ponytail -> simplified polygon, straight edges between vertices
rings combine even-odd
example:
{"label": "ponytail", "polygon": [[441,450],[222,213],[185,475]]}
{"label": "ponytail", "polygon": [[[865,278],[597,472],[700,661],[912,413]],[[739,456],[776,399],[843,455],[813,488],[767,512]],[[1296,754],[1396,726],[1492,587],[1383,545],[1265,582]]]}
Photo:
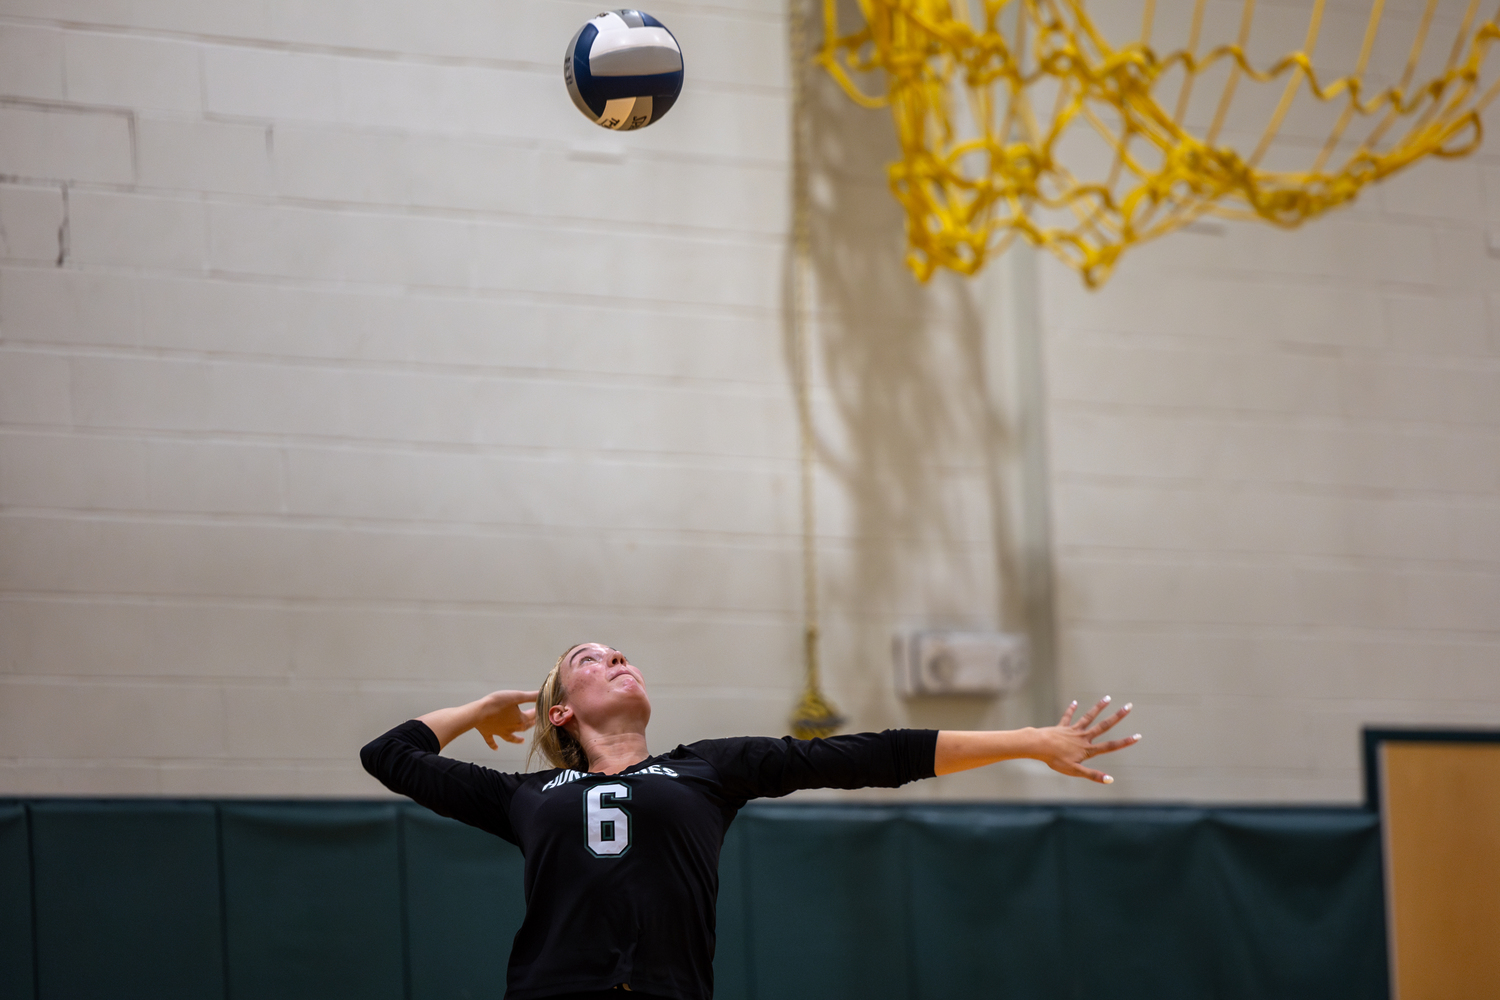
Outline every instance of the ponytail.
{"label": "ponytail", "polygon": [[561,655],[541,685],[536,706],[536,719],[531,749],[528,755],[528,768],[538,751],[554,767],[588,771],[588,759],[576,737],[565,729],[554,725],[550,720],[550,708],[565,702],[567,694],[560,672],[568,657],[579,645],[574,645]]}

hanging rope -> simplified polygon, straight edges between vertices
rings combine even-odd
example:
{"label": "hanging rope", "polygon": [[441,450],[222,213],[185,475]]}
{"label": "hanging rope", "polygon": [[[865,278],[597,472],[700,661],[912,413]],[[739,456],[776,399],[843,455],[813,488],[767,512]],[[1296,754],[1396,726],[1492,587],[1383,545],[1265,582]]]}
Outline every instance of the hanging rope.
{"label": "hanging rope", "polygon": [[[1484,81],[1488,57],[1500,34],[1500,10],[1481,20],[1478,0],[1468,0],[1438,75],[1413,83],[1435,25],[1439,0],[1428,0],[1403,61],[1376,71],[1370,64],[1385,5],[1374,0],[1354,72],[1327,80],[1320,77],[1313,58],[1323,23],[1325,0],[1315,0],[1301,48],[1258,70],[1246,56],[1256,0],[1244,0],[1236,40],[1199,53],[1207,0],[1194,0],[1188,45],[1165,54],[1151,47],[1156,0],[1143,0],[1141,39],[1113,45],[1091,19],[1084,0],[971,0],[950,0],[857,0],[866,23],[853,33],[840,33],[837,0],[823,0],[825,35],[817,59],[861,105],[891,107],[903,156],[889,167],[889,184],[906,211],[910,266],[924,282],[940,266],[970,275],[1018,235],[1057,254],[1092,287],[1105,281],[1124,249],[1178,229],[1204,215],[1265,221],[1288,229],[1353,200],[1361,189],[1427,156],[1458,157],[1474,151],[1482,139],[1481,111],[1500,93],[1500,80]],[[1296,101],[1304,93],[1338,116],[1305,169],[1268,169],[1267,153],[1296,154],[1295,145],[1277,144],[1277,135]],[[1276,85],[1283,91],[1258,138],[1242,153],[1223,139],[1233,103],[1251,85]],[[1227,76],[1210,121],[1191,121],[1195,82],[1216,66]],[[885,92],[867,94],[854,77],[876,70],[884,74]],[[1080,136],[1099,151],[1079,156]]]}
{"label": "hanging rope", "polygon": [[789,0],[789,35],[792,75],[792,236],[788,307],[794,388],[800,436],[800,493],[802,532],[801,546],[804,594],[804,643],[805,687],[789,719],[793,735],[802,740],[831,735],[845,720],[821,691],[815,483],[816,464],[815,441],[810,396],[811,347],[808,335],[808,275],[811,252],[811,239],[808,183],[809,123],[806,104],[806,77],[809,61],[804,0]]}

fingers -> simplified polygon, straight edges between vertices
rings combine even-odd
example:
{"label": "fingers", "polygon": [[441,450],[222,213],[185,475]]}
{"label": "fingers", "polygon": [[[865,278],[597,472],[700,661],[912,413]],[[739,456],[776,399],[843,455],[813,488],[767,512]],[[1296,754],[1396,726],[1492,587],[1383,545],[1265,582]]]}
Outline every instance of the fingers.
{"label": "fingers", "polygon": [[493,692],[490,697],[496,700],[514,704],[522,704],[536,701],[540,694],[540,690],[526,691],[502,690]]}
{"label": "fingers", "polygon": [[1094,738],[1110,729],[1122,719],[1129,714],[1133,707],[1133,703],[1128,703],[1117,712],[1089,730],[1087,734],[1090,739]]}
{"label": "fingers", "polygon": [[1111,701],[1111,697],[1106,695],[1091,709],[1081,717],[1074,724],[1080,727],[1086,727],[1091,724],[1094,720],[1108,705]]}
{"label": "fingers", "polygon": [[1094,755],[1111,752],[1133,745],[1143,738],[1140,733],[1129,737],[1105,742],[1093,745],[1092,751]]}
{"label": "fingers", "polygon": [[498,750],[498,747],[494,740],[493,735],[486,733],[482,733],[483,738],[491,750]]}
{"label": "fingers", "polygon": [[1066,726],[1070,725],[1070,720],[1073,713],[1077,709],[1078,702],[1074,699],[1063,713],[1059,722],[1059,726]]}
{"label": "fingers", "polygon": [[1102,784],[1110,784],[1114,781],[1113,777],[1100,771],[1078,765],[1072,765],[1066,769],[1057,768],[1062,773],[1071,776],[1084,778]]}

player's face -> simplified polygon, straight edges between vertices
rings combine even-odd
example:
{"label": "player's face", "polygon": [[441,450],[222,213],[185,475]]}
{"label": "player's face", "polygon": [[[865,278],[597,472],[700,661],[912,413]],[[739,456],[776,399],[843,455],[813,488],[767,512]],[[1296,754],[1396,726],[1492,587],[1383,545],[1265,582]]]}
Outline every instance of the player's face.
{"label": "player's face", "polygon": [[571,651],[563,667],[563,682],[567,692],[566,705],[582,723],[595,727],[603,727],[615,723],[639,720],[642,726],[649,717],[650,706],[643,678],[639,670],[618,650],[596,643],[586,643]]}

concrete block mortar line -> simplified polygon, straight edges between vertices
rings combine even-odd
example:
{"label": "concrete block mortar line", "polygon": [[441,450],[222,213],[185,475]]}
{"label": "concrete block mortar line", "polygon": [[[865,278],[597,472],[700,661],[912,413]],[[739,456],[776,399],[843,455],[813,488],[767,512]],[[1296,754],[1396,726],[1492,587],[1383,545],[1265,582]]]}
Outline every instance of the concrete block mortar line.
{"label": "concrete block mortar line", "polygon": [[796,456],[737,455],[720,452],[701,454],[664,450],[537,447],[434,442],[425,444],[408,441],[380,441],[371,439],[327,438],[314,442],[290,435],[186,431],[61,425],[11,425],[0,424],[0,438],[41,435],[145,443],[180,443],[242,447],[281,448],[315,452],[342,452],[377,456],[394,454],[420,457],[443,455],[593,466],[712,472],[751,472],[769,475],[783,475],[796,471]]}
{"label": "concrete block mortar line", "polygon": [[665,626],[758,626],[795,629],[800,618],[796,608],[746,610],[739,607],[698,608],[684,609],[677,606],[639,606],[604,603],[577,604],[508,602],[503,601],[467,602],[430,600],[305,597],[260,597],[193,593],[141,595],[91,591],[61,592],[0,590],[0,600],[55,600],[81,604],[109,601],[166,607],[214,607],[260,609],[302,613],[352,612],[451,615],[528,623],[545,620],[617,620],[623,624],[650,622]]}
{"label": "concrete block mortar line", "polygon": [[[482,522],[427,518],[399,518],[334,514],[293,514],[140,510],[136,508],[80,508],[11,506],[0,507],[0,521],[67,522],[78,524],[135,525],[202,528],[261,528],[273,531],[359,534],[385,537],[404,536],[515,540],[594,538],[600,544],[700,549],[710,546],[726,551],[789,552],[797,547],[795,531],[734,531],[710,528],[669,528],[622,526],[612,524],[574,525],[510,521]],[[825,535],[825,550],[830,553],[852,548],[858,536]],[[945,546],[958,554],[970,550],[976,540],[955,538]],[[915,539],[941,550],[928,539]],[[895,541],[911,540],[896,536]]]}
{"label": "concrete block mortar line", "polygon": [[[229,35],[60,19],[0,15],[0,23],[29,27],[50,27],[66,32],[193,43],[204,47],[216,46],[445,67],[501,69],[552,74],[557,74],[555,61],[444,54],[236,35]],[[785,19],[783,13],[696,5],[676,7],[678,11],[698,15],[711,12],[722,20],[781,25]],[[788,84],[744,85],[723,81],[694,81],[706,88],[716,85],[731,88],[738,86],[757,92],[784,94],[791,90]],[[667,2],[661,9],[670,9],[673,5]],[[580,25],[589,15],[583,14]],[[558,45],[567,43],[563,37]]]}
{"label": "concrete block mortar line", "polygon": [[1312,553],[1302,550],[1261,546],[1256,548],[1214,548],[1199,544],[1181,548],[1151,547],[1058,541],[1056,545],[1060,557],[1097,564],[1103,562],[1128,565],[1197,569],[1272,568],[1295,572],[1299,570],[1427,570],[1453,575],[1500,576],[1500,561],[1487,559],[1458,560],[1453,558],[1349,553]]}
{"label": "concrete block mortar line", "polygon": [[1178,352],[1208,358],[1232,358],[1245,357],[1278,358],[1292,357],[1359,364],[1374,364],[1407,369],[1414,367],[1443,371],[1500,371],[1500,357],[1492,354],[1459,354],[1422,352],[1413,347],[1403,348],[1381,343],[1328,345],[1290,340],[1205,337],[1184,333],[1143,333],[1133,330],[1078,324],[1052,330],[1048,341],[1059,346],[1086,348],[1095,347]]}
{"label": "concrete block mortar line", "polygon": [[1477,631],[1445,628],[1439,629],[1368,625],[1354,626],[1338,623],[1285,622],[1277,623],[1237,621],[1233,622],[1195,623],[1130,620],[1080,620],[1074,631],[1081,634],[1142,636],[1169,639],[1184,637],[1221,637],[1237,641],[1288,638],[1301,641],[1369,642],[1379,644],[1407,642],[1417,635],[1424,645],[1442,645],[1487,648],[1500,645],[1500,635],[1492,631]]}
{"label": "concrete block mortar line", "polygon": [[1456,428],[1470,432],[1470,436],[1482,438],[1491,436],[1481,431],[1491,430],[1500,435],[1500,425],[1474,421],[1379,417],[1301,412],[1270,408],[1259,410],[1237,407],[1212,408],[1201,404],[1164,404],[1137,402],[1095,402],[1088,399],[1052,400],[1050,409],[1055,413],[1112,417],[1117,416],[1153,417],[1207,426],[1260,427],[1280,426],[1288,430],[1384,431],[1392,433],[1411,432],[1450,432]]}
{"label": "concrete block mortar line", "polygon": [[1162,475],[1131,475],[1073,470],[1056,473],[1054,481],[1060,485],[1089,485],[1143,492],[1198,493],[1220,496],[1257,495],[1267,497],[1301,497],[1321,499],[1400,503],[1431,503],[1442,502],[1467,506],[1500,507],[1500,502],[1493,493],[1437,490],[1425,487],[1389,487],[1273,480],[1262,477],[1241,479]]}
{"label": "concrete block mortar line", "polygon": [[[649,314],[663,312],[686,318],[729,318],[771,320],[780,314],[778,304],[717,303],[669,299],[629,299],[568,291],[547,292],[518,289],[480,288],[367,280],[313,278],[229,271],[210,267],[197,270],[169,269],[102,263],[72,262],[71,271],[121,277],[159,276],[316,292],[362,294],[374,296],[421,296],[435,299],[489,301],[555,307],[574,307]],[[2,269],[28,270],[24,262],[6,263]],[[16,176],[16,182],[43,183]]]}
{"label": "concrete block mortar line", "polygon": [[[1251,281],[1274,284],[1291,282],[1312,287],[1339,288],[1366,288],[1378,291],[1415,292],[1449,291],[1448,286],[1434,282],[1408,281],[1386,278],[1355,278],[1333,275],[1317,275],[1295,270],[1277,270],[1269,267],[1250,265],[1238,266],[1200,261],[1192,264],[1184,264],[1177,272],[1178,277],[1196,277],[1224,281]],[[1114,280],[1125,278],[1124,273]]]}
{"label": "concrete block mortar line", "polygon": [[[712,318],[723,317],[770,319],[778,314],[779,306],[767,300],[767,304],[642,297],[632,299],[569,290],[539,291],[523,288],[478,287],[401,282],[379,279],[319,278],[227,270],[213,267],[175,267],[160,265],[137,267],[115,263],[78,262],[70,261],[73,270],[127,276],[154,276],[168,278],[193,278],[317,291],[392,294],[414,294],[448,298],[466,298],[554,306],[574,306],[649,313],[663,310],[688,315],[697,314]],[[22,268],[23,263],[6,263],[6,267]]]}
{"label": "concrete block mortar line", "polygon": [[[1293,621],[1272,621],[1250,622],[1136,618],[1131,620],[1094,618],[1071,613],[1061,617],[1068,631],[1081,630],[1111,631],[1128,627],[1142,633],[1169,636],[1196,633],[1201,630],[1242,630],[1231,634],[1252,638],[1277,638],[1288,634],[1297,635],[1299,629],[1316,629],[1320,627]],[[1396,627],[1352,626],[1340,624],[1326,627],[1328,632],[1313,632],[1316,637],[1342,639],[1365,636],[1384,641],[1416,641],[1429,642],[1441,639],[1457,638],[1474,645],[1500,648],[1500,631],[1485,632],[1447,626],[1413,626]]]}
{"label": "concrete block mortar line", "polygon": [[[334,694],[357,693],[366,689],[367,679],[283,676],[144,674],[140,675],[114,674],[102,676],[98,674],[0,674],[0,687],[145,688],[201,689],[215,692],[226,688],[252,688],[260,690]],[[447,681],[446,686],[457,689],[468,685],[461,682]]]}
{"label": "concrete block mortar line", "polygon": [[64,604],[206,609],[216,608],[320,614],[353,612],[419,614],[522,621],[572,619],[585,615],[590,619],[617,619],[626,623],[650,620],[666,625],[692,625],[759,626],[798,629],[800,617],[796,609],[684,609],[674,606],[646,607],[600,604],[576,604],[475,601],[222,595],[201,593],[151,594],[99,590],[83,591],[9,590],[0,590],[0,603],[25,601]]}
{"label": "concrete block mortar line", "polygon": [[[137,181],[121,183],[70,181],[78,190],[202,202],[210,208],[215,205],[258,206],[270,209],[285,208],[333,214],[443,220],[482,225],[500,225],[551,232],[568,231],[591,235],[627,235],[652,234],[726,246],[779,247],[785,240],[784,232],[631,220],[612,220],[583,216],[553,216],[489,209],[359,201],[344,201],[279,194],[262,195],[215,191],[185,191],[180,188],[145,185]],[[138,174],[135,114],[129,114],[133,164]]]}
{"label": "concrete block mortar line", "polygon": [[[468,522],[414,518],[406,519],[310,514],[253,514],[122,509],[0,506],[0,520],[23,519],[91,524],[140,525],[177,527],[258,528],[274,530],[333,532],[391,537],[404,536],[515,540],[595,538],[599,544],[701,550],[711,547],[721,551],[794,552],[798,546],[794,531],[737,532],[717,529],[558,525],[521,522]],[[929,551],[962,555],[987,539],[956,538],[938,544],[927,538],[880,535],[881,540],[922,543]],[[830,554],[855,550],[862,538],[826,532],[820,551]]]}
{"label": "concrete block mortar line", "polygon": [[58,237],[59,252],[56,264],[59,268],[65,266],[68,258],[70,242],[69,207],[69,186],[66,182],[61,185],[63,216],[59,226]]}
{"label": "concrete block mortar line", "polygon": [[602,371],[503,366],[486,363],[428,362],[417,360],[340,359],[334,357],[184,349],[149,346],[131,347],[0,338],[0,352],[33,354],[62,357],[137,360],[147,359],[220,365],[252,365],[284,369],[308,369],[392,374],[435,375],[447,374],[466,381],[552,383],[569,386],[602,386],[694,394],[709,391],[752,399],[775,398],[779,384],[708,376],[635,374],[617,375]]}
{"label": "concrete block mortar line", "polygon": [[265,433],[78,426],[62,424],[12,424],[0,424],[0,436],[13,435],[50,434],[145,442],[178,442],[269,447],[295,447],[315,451],[341,451],[373,454],[452,455],[591,464],[613,461],[623,465],[653,468],[687,468],[714,471],[751,471],[785,474],[796,470],[796,456],[736,455],[718,451],[706,453],[642,449],[575,448],[455,442],[417,442],[401,440]]}
{"label": "concrete block mortar line", "polygon": [[748,399],[777,399],[782,388],[779,384],[703,376],[634,374],[620,375],[564,369],[544,369],[473,363],[331,358],[145,346],[137,347],[4,339],[0,341],[0,353],[27,354],[57,357],[163,361],[231,366],[241,365],[281,369],[302,369],[399,374],[450,375],[462,381],[551,383],[571,387],[607,387],[694,394],[710,390],[717,394]]}
{"label": "concrete block mortar line", "polygon": [[140,147],[137,111],[131,110],[127,118],[127,129],[131,167],[132,187],[138,182],[141,176],[140,165]]}
{"label": "concrete block mortar line", "polygon": [[[318,123],[304,120],[286,121],[266,117],[207,110],[200,116],[202,121],[288,128],[325,128],[340,134],[439,140],[462,140],[509,149],[525,150],[576,151],[580,144],[577,140],[556,138],[550,135],[518,135],[424,129],[401,126],[381,126],[369,123],[343,122]],[[755,168],[789,170],[791,165],[786,158],[767,158],[741,154],[720,154],[709,151],[681,150],[646,147],[627,147],[624,155],[630,159],[653,162],[725,167],[743,166]],[[870,185],[872,192],[884,194],[887,189],[882,172]],[[605,142],[618,137],[604,136]]]}
{"label": "concrete block mortar line", "polygon": [[131,109],[118,106],[102,105],[87,102],[67,101],[16,96],[0,96],[0,108],[24,108],[34,110],[84,115],[109,115],[126,118],[132,117],[135,112]]}
{"label": "concrete block mortar line", "polygon": [[256,769],[262,767],[295,767],[316,762],[346,764],[359,767],[356,747],[351,749],[350,759],[317,756],[301,757],[247,757],[226,752],[220,757],[165,756],[137,757],[0,757],[0,768],[41,767],[66,767],[79,768],[102,767],[143,768],[180,767],[207,767],[224,770]]}
{"label": "concrete block mortar line", "polygon": [[[715,528],[556,524],[518,521],[470,521],[417,517],[403,518],[335,514],[166,511],[99,507],[37,507],[10,505],[0,507],[0,519],[25,519],[82,523],[231,528],[250,527],[295,531],[332,531],[383,536],[458,537],[462,538],[522,540],[593,537],[601,544],[702,549],[710,547],[723,551],[791,552],[798,548],[794,530],[737,531]],[[961,556],[990,541],[987,536],[949,536],[938,541],[926,535],[884,533],[874,536],[830,528],[820,535],[819,552],[829,556],[853,555],[871,541],[919,546],[931,554]]]}
{"label": "concrete block mortar line", "polygon": [[[1130,318],[1121,325],[1106,325],[1107,317],[1095,316],[1059,324],[1048,330],[1048,344],[1063,346],[1127,347],[1133,349],[1182,350],[1192,354],[1215,355],[1247,355],[1288,354],[1335,361],[1377,359],[1385,355],[1395,355],[1403,359],[1424,360],[1437,365],[1468,365],[1476,359],[1471,356],[1454,356],[1447,353],[1422,353],[1412,347],[1393,348],[1374,336],[1368,341],[1348,341],[1304,340],[1274,329],[1266,329],[1263,336],[1255,335],[1265,328],[1250,328],[1245,335],[1231,337],[1205,333],[1181,326],[1153,330],[1134,325],[1148,319],[1132,307]],[[1436,306],[1478,302],[1483,297],[1479,291],[1447,290],[1439,294],[1417,295],[1393,295],[1380,302],[1421,303]],[[1268,288],[1263,292],[1273,294],[1284,289]],[[1490,358],[1499,366],[1500,358]]]}

